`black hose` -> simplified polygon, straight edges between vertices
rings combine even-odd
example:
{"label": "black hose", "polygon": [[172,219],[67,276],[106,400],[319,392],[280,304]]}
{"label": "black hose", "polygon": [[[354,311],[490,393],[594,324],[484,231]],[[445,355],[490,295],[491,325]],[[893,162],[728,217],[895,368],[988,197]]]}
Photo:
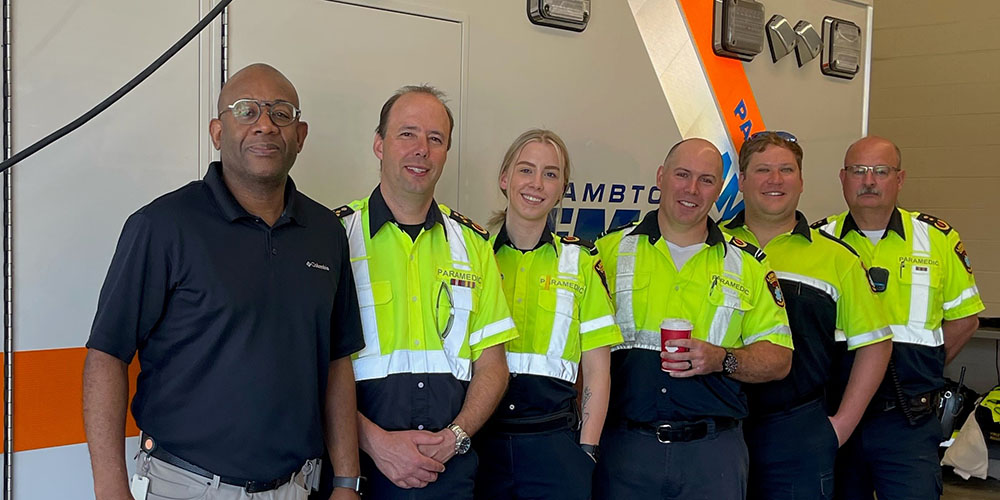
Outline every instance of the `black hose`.
{"label": "black hose", "polygon": [[96,106],[65,126],[43,138],[0,164],[0,172],[4,171],[78,128],[92,119],[123,97],[137,86],[177,53],[199,33],[233,1],[231,0],[223,0],[179,40],[146,68],[114,93]]}

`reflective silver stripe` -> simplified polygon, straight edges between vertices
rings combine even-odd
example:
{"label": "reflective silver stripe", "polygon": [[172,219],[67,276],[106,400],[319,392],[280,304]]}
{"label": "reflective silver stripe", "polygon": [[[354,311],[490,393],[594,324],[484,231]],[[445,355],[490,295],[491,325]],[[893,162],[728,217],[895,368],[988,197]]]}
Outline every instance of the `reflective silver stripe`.
{"label": "reflective silver stripe", "polygon": [[[918,271],[916,266],[910,266],[911,290],[908,325],[910,329],[923,330],[926,324],[930,298],[930,279],[931,273],[929,268],[925,271]],[[916,257],[930,257],[931,246],[930,241],[929,226],[922,223],[912,223],[912,255]]]}
{"label": "reflective silver stripe", "polygon": [[828,282],[806,276],[788,272],[776,271],[777,276],[781,279],[793,281],[808,285],[821,291],[831,297],[836,303],[839,299],[839,292],[834,285]]}
{"label": "reflective silver stripe", "polygon": [[[636,252],[639,236],[625,235],[621,240],[619,244],[615,278],[616,322],[622,331],[624,342],[612,348],[616,350],[622,348],[631,348],[635,343],[637,339],[636,325],[633,310],[632,294],[635,271]],[[657,337],[653,343],[654,350],[659,350],[659,340],[657,332]]]}
{"label": "reflective silver stripe", "polygon": [[607,315],[602,317],[597,318],[584,322],[580,323],[580,333],[582,334],[597,330],[606,327],[611,326],[615,324],[615,318],[611,315]]}
{"label": "reflective silver stripe", "polygon": [[[735,311],[739,309],[741,302],[739,292],[723,285],[720,289],[723,293],[723,304],[716,308],[708,333],[707,342],[716,345],[722,345],[724,341]],[[742,273],[743,261],[742,250],[734,245],[727,243],[724,265],[724,273],[733,279],[742,281]]]}
{"label": "reflective silver stripe", "polygon": [[656,351],[660,351],[660,341],[661,335],[659,331],[654,331],[640,330],[633,333],[632,339],[611,347],[612,352],[623,349],[642,349]]}
{"label": "reflective silver stripe", "polygon": [[842,330],[839,329],[835,330],[835,341],[838,342],[846,342],[847,340],[846,334],[842,331]]}
{"label": "reflective silver stripe", "polygon": [[482,329],[472,332],[469,337],[469,342],[470,346],[474,346],[486,338],[505,331],[515,329],[515,324],[512,318],[508,317],[487,325],[482,328]]}
{"label": "reflective silver stripe", "polygon": [[573,383],[577,380],[578,364],[567,360],[534,353],[521,353],[507,352],[508,369],[511,373],[541,375],[551,377]]}
{"label": "reflective silver stripe", "polygon": [[[472,288],[454,286],[451,290],[454,318],[452,328],[443,342],[443,350],[401,350],[382,355],[367,250],[368,239],[365,234],[364,223],[364,211],[359,210],[344,218],[345,228],[348,235],[352,265],[361,313],[365,347],[353,362],[356,380],[380,378],[397,373],[452,373],[456,378],[466,381],[471,379],[471,360],[462,358],[460,352],[468,334],[469,317],[473,306]],[[447,232],[452,264],[456,269],[471,270],[464,238],[460,224],[445,216],[444,227]],[[497,332],[513,328],[513,322],[509,318],[483,328],[478,333],[479,341],[492,326]],[[475,343],[470,336],[470,346]]]}
{"label": "reflective silver stripe", "polygon": [[953,309],[961,305],[961,303],[965,301],[978,295],[978,287],[975,285],[962,291],[956,299],[944,303],[943,308],[946,311]]}
{"label": "reflective silver stripe", "polygon": [[881,339],[885,338],[892,335],[892,331],[888,326],[880,329],[873,331],[853,336],[845,339],[849,349]]}
{"label": "reflective silver stripe", "polygon": [[390,354],[378,356],[368,356],[354,360],[353,364],[356,381],[383,378],[389,375],[403,373],[450,373],[460,380],[465,381],[471,380],[471,361],[447,355],[444,351],[404,350],[397,350]]}
{"label": "reflective silver stripe", "polygon": [[[468,331],[470,322],[470,317],[473,307],[473,288],[453,285],[450,289],[453,302],[454,321],[451,329],[443,340],[443,349],[450,359],[459,359],[460,352],[467,339],[470,345],[474,345]],[[451,255],[452,265],[457,269],[471,271],[470,261],[461,224],[442,213],[443,224],[446,231]],[[457,378],[464,380],[456,373]]]}
{"label": "reflective silver stripe", "polygon": [[756,334],[743,340],[744,345],[749,345],[755,343],[763,337],[768,335],[777,334],[791,335],[789,327],[785,325],[780,325],[776,327],[764,332]]}
{"label": "reflective silver stripe", "polygon": [[359,358],[367,356],[377,356],[381,353],[377,322],[375,314],[375,304],[369,270],[366,245],[367,241],[364,235],[362,211],[356,211],[344,218],[345,228],[348,235],[351,261],[358,297],[362,323],[365,346],[358,354]]}
{"label": "reflective silver stripe", "polygon": [[898,342],[935,347],[943,345],[944,341],[943,331],[940,327],[934,330],[930,330],[923,328],[914,328],[907,325],[890,325],[893,335],[893,341]]}
{"label": "reflective silver stripe", "polygon": [[827,224],[820,226],[820,230],[830,235],[835,236],[839,238],[839,234],[836,234],[837,222],[838,221],[834,220],[827,223]]}
{"label": "reflective silver stripe", "polygon": [[[547,352],[547,356],[559,359],[564,355],[574,316],[573,312],[575,299],[575,294],[569,290],[559,288],[555,289],[556,297],[556,305]],[[567,277],[577,278],[579,274],[579,263],[580,247],[576,245],[563,245],[561,254],[558,263],[558,273]]]}

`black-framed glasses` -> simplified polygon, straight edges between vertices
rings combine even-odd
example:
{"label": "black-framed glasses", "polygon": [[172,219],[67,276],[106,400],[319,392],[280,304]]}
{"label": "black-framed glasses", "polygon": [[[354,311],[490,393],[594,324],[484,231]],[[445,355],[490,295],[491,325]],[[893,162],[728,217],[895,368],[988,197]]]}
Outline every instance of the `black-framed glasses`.
{"label": "black-framed glasses", "polygon": [[899,168],[886,165],[875,165],[871,166],[867,165],[849,165],[844,167],[844,170],[856,178],[863,178],[870,172],[877,178],[883,179],[888,178],[890,173],[901,170]]}
{"label": "black-framed glasses", "polygon": [[748,140],[753,140],[759,137],[770,135],[776,136],[783,140],[793,143],[797,143],[797,138],[792,134],[788,132],[784,131],[770,131],[766,130],[764,131],[756,132],[750,136]]}
{"label": "black-framed glasses", "polygon": [[261,101],[254,99],[239,99],[232,104],[227,106],[227,110],[231,112],[236,122],[245,125],[251,125],[257,122],[261,115],[262,107],[266,107],[269,118],[274,125],[280,127],[288,126],[294,122],[300,117],[301,111],[289,102],[283,101]]}

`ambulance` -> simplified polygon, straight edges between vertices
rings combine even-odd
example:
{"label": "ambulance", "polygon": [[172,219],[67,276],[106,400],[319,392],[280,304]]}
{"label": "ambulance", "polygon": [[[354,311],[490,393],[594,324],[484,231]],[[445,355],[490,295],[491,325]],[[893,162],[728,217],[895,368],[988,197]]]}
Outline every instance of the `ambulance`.
{"label": "ambulance", "polygon": [[[94,494],[81,410],[82,367],[99,291],[126,216],[156,197],[203,176],[210,161],[218,158],[207,133],[225,77],[253,61],[278,67],[297,87],[309,136],[290,175],[301,191],[332,208],[369,194],[380,176],[371,145],[381,103],[402,85],[428,83],[446,92],[456,119],[453,143],[435,198],[482,223],[504,203],[495,181],[503,152],[518,134],[534,126],[553,129],[568,142],[573,180],[555,214],[558,232],[591,239],[606,227],[627,223],[658,204],[655,173],[670,146],[683,138],[704,137],[723,151],[726,184],[712,216],[726,218],[743,207],[736,179],[738,147],[752,133],[769,129],[792,132],[804,149],[805,190],[800,207],[811,221],[844,208],[837,176],[846,146],[866,132],[873,5],[865,0],[232,0],[195,38],[132,91],[81,127],[3,172],[4,257],[3,498],[19,500],[90,499]],[[5,160],[82,115],[136,75],[220,4],[220,0],[3,0],[4,156]],[[136,454],[138,429],[129,416],[126,458]]]}

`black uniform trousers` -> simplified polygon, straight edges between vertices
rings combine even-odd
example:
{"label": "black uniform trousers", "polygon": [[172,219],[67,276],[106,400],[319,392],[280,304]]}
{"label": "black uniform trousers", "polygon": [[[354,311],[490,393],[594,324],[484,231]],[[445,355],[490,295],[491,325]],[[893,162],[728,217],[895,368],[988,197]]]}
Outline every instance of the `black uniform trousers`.
{"label": "black uniform trousers", "polygon": [[942,492],[942,476],[938,452],[942,434],[940,422],[931,414],[921,417],[915,426],[911,426],[900,409],[885,411],[871,408],[838,455],[836,466],[836,488],[835,497],[839,500],[871,500],[874,490],[879,500],[938,500]]}
{"label": "black uniform trousers", "polygon": [[618,425],[607,426],[602,434],[601,455],[594,476],[593,499],[600,500],[645,499],[683,500],[741,500],[745,499],[748,468],[748,456],[741,429],[736,427],[717,432],[712,431],[704,438],[686,442],[661,443],[653,433],[642,429],[628,429]]}
{"label": "black uniform trousers", "polygon": [[579,431],[567,428],[542,433],[518,434],[483,431],[472,440],[480,458],[480,464],[476,479],[475,496],[476,500],[586,500],[590,498],[592,479],[595,463],[579,444]]}
{"label": "black uniform trousers", "polygon": [[817,399],[794,408],[764,416],[747,418],[743,423],[744,436],[749,453],[750,466],[747,500],[832,500],[834,489],[834,466],[839,442],[822,401]]}
{"label": "black uniform trousers", "polygon": [[379,471],[370,457],[364,452],[360,453],[362,475],[367,478],[367,485],[362,494],[362,498],[378,500],[465,500],[473,498],[474,482],[478,459],[475,451],[470,449],[466,454],[453,456],[445,465],[445,472],[441,473],[435,481],[422,488],[403,489],[398,487]]}

